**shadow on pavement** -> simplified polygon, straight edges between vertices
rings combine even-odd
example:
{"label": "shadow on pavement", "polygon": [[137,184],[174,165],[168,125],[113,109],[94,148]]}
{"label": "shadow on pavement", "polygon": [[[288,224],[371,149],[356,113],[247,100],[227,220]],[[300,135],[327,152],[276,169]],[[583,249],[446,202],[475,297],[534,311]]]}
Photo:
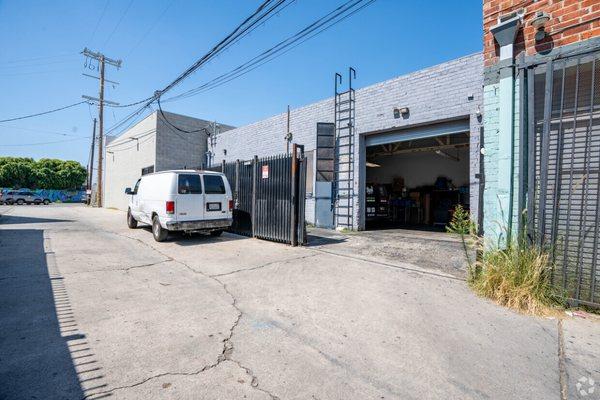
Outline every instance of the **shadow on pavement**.
{"label": "shadow on pavement", "polygon": [[43,230],[31,229],[8,230],[4,229],[0,231],[0,246],[2,255],[0,263],[0,324],[2,331],[0,338],[0,399],[83,399],[85,394],[82,385],[82,380],[99,379],[98,372],[101,368],[97,367],[85,335],[78,330],[62,278],[53,264],[53,253],[45,251]]}
{"label": "shadow on pavement", "polygon": [[11,215],[0,215],[0,224],[27,224],[44,223],[67,222],[71,222],[70,220],[58,219],[37,218],[33,217],[27,217]]}
{"label": "shadow on pavement", "polygon": [[[210,244],[248,239],[248,237],[230,233],[225,231],[221,236],[216,237],[203,233],[185,233],[181,231],[176,231],[174,232],[170,232],[167,241],[174,243],[180,246],[190,246]],[[150,226],[143,226],[142,229],[149,233],[147,234],[152,236],[152,231]]]}

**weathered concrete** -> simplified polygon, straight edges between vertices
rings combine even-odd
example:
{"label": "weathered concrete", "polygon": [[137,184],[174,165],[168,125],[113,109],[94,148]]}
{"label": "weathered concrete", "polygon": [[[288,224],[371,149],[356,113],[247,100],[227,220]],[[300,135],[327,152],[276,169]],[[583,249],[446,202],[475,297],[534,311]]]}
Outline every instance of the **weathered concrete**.
{"label": "weathered concrete", "polygon": [[[73,206],[48,206],[0,207],[0,303],[0,382],[0,398],[79,398],[264,399],[468,398],[513,399],[560,399],[559,332],[556,321],[518,315],[474,296],[459,278],[398,260],[367,261],[328,247],[324,240],[315,248],[296,248],[224,234],[221,238],[175,236],[173,240],[158,244],[147,229],[128,230],[122,212]],[[586,370],[598,381],[597,355],[588,343],[598,325],[572,327],[565,322],[566,355],[569,388],[576,384],[579,370]]]}

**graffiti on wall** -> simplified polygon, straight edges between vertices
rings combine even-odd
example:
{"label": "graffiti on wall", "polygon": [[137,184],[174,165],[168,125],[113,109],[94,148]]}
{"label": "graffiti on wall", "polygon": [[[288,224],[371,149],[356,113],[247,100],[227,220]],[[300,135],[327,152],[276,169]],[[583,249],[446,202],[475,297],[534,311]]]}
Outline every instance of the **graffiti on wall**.
{"label": "graffiti on wall", "polygon": [[[30,189],[20,189],[17,191],[29,191],[34,193],[44,198],[48,198],[53,202],[65,202],[63,203],[81,202],[85,201],[86,197],[86,192],[83,190],[64,190],[42,189],[28,190]],[[8,188],[1,188],[0,190],[3,194],[13,190]]]}

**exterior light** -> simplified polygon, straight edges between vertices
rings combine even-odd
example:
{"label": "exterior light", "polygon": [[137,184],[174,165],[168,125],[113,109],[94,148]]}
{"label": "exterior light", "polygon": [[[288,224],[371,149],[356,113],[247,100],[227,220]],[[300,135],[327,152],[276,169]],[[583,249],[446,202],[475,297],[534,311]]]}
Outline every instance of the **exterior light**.
{"label": "exterior light", "polygon": [[409,113],[409,108],[407,107],[397,107],[393,109],[394,117],[395,118],[400,118],[400,116],[407,116]]}
{"label": "exterior light", "polygon": [[535,38],[536,42],[542,41],[546,36],[545,27],[547,23],[550,19],[550,15],[543,11],[537,11],[534,17],[530,23],[536,30]]}

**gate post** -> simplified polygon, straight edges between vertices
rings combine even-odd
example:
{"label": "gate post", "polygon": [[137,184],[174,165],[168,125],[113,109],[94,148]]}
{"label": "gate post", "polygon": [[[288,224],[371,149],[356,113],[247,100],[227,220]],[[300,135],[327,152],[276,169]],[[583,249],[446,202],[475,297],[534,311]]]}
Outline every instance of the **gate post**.
{"label": "gate post", "polygon": [[252,231],[252,237],[256,237],[256,222],[257,211],[256,206],[257,190],[257,186],[256,182],[257,178],[258,156],[255,155],[253,159],[252,166],[252,213],[251,217]]}
{"label": "gate post", "polygon": [[297,159],[297,145],[295,142],[292,146],[291,161],[291,225],[291,246],[297,246],[297,191],[298,187],[297,182],[297,168],[298,164]]}
{"label": "gate post", "polygon": [[224,173],[225,173],[225,165],[226,163],[224,159],[222,161],[221,168],[221,172]]}
{"label": "gate post", "polygon": [[239,200],[240,180],[240,160],[238,159],[236,160],[235,169],[235,177],[234,188],[235,192],[234,203],[234,208],[237,208],[239,204]]}

